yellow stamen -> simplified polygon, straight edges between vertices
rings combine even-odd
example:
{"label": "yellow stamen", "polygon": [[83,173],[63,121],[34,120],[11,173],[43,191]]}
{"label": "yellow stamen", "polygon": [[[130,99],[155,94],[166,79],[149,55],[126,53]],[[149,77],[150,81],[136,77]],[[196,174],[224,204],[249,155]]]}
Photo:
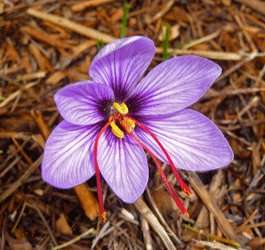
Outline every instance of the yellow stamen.
{"label": "yellow stamen", "polygon": [[[116,125],[115,121],[112,121],[110,124],[112,133],[117,137],[120,139],[124,138],[124,132]],[[113,116],[110,116],[109,119],[110,122],[113,118]]]}
{"label": "yellow stamen", "polygon": [[119,120],[122,126],[126,128],[126,131],[130,132],[134,130],[135,126],[135,122],[131,119],[127,117],[123,117],[120,119]]}
{"label": "yellow stamen", "polygon": [[120,104],[116,102],[113,103],[113,108],[119,113],[123,115],[129,114],[128,113],[128,108],[126,104],[124,102]]}
{"label": "yellow stamen", "polygon": [[[135,127],[135,122],[131,119],[123,116],[127,114],[128,114],[129,111],[127,106],[124,102],[120,104],[116,102],[114,102],[113,105],[113,107],[119,115],[119,120],[120,124],[122,121],[123,125],[124,126],[125,126],[129,132],[133,131]],[[124,133],[121,129],[115,122],[116,121],[112,121],[110,124],[113,134],[120,139],[124,138]],[[110,116],[109,120],[110,122],[113,118],[113,116]]]}

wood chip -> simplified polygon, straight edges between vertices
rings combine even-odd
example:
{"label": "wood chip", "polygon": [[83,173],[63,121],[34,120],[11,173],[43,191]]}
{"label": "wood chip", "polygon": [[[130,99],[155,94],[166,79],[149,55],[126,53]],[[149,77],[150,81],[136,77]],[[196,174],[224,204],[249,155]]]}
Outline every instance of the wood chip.
{"label": "wood chip", "polygon": [[67,76],[61,71],[56,71],[48,77],[46,81],[47,84],[55,85],[59,83],[59,82]]}
{"label": "wood chip", "polygon": [[35,17],[48,21],[57,25],[73,31],[80,34],[85,36],[91,38],[102,41],[105,43],[108,43],[113,41],[117,39],[115,38],[91,28],[81,25],[62,17],[51,14],[47,14],[43,12],[32,9],[27,9],[27,13]]}
{"label": "wood chip", "polygon": [[57,232],[64,234],[72,235],[73,233],[72,229],[71,228],[68,223],[64,214],[61,214],[59,218],[56,222],[56,228]]}

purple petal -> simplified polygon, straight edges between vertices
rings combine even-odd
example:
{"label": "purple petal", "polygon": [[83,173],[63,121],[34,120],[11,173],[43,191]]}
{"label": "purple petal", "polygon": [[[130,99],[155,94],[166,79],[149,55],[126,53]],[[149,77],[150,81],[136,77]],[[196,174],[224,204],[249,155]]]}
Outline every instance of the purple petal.
{"label": "purple petal", "polygon": [[71,124],[66,121],[62,121],[53,131],[47,141],[45,146],[43,162],[42,163],[42,177],[44,181],[58,188],[70,188],[84,182],[93,176],[95,172],[93,153],[94,142],[98,132],[99,132],[99,126],[79,126]]}
{"label": "purple petal", "polygon": [[147,159],[143,148],[130,137],[125,137],[121,140],[114,136],[110,130],[107,130],[102,136],[99,141],[98,156],[98,160],[100,171],[102,175],[115,194],[122,200],[128,203],[132,203],[138,199],[141,196],[145,189],[149,178],[148,169]]}
{"label": "purple petal", "polygon": [[111,88],[106,85],[87,81],[88,82],[79,82],[67,86],[58,91],[54,96],[54,98],[61,116],[66,120],[71,123],[79,125],[85,125],[94,124],[106,118],[108,114],[106,109],[110,103],[114,101],[114,94]]}
{"label": "purple petal", "polygon": [[109,86],[113,89],[116,99],[119,102],[124,101],[128,95],[133,90],[135,86],[138,82],[150,63],[154,55],[155,51],[154,42],[150,39],[145,37],[137,36],[130,37],[119,39],[109,44],[102,48],[92,61],[90,69],[89,74],[94,81],[107,84]]}
{"label": "purple petal", "polygon": [[[233,153],[227,141],[220,130],[216,127],[212,121],[203,115],[196,111],[187,109],[184,109],[175,116],[166,118],[164,120],[148,122],[146,125],[155,135],[168,152],[176,168],[194,171],[206,171],[220,168],[228,165],[233,159]],[[151,136],[141,129],[137,129],[136,133],[141,140],[151,149],[155,155],[165,162],[168,162],[164,154],[155,141],[151,137]]]}
{"label": "purple petal", "polygon": [[162,115],[173,113],[191,105],[201,98],[210,87],[215,80],[221,73],[221,68],[213,62],[204,58],[196,56],[178,56],[162,63],[149,72],[145,78],[137,85],[131,97],[126,102],[126,103],[131,111],[138,115],[142,115],[159,118]]}

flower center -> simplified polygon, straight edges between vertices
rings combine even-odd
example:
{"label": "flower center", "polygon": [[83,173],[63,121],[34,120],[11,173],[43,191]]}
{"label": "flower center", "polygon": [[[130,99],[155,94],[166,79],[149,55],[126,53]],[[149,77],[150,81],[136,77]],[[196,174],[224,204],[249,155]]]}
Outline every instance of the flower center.
{"label": "flower center", "polygon": [[127,115],[129,110],[128,109],[127,105],[124,102],[120,104],[116,102],[113,103],[113,107],[115,110],[117,115],[118,113],[119,115],[120,120],[113,119],[114,117],[112,114],[109,118],[109,119],[111,130],[114,135],[121,140],[122,139],[124,138],[124,132],[119,125],[123,125],[121,126],[127,131],[131,132],[134,130],[135,126],[135,123],[131,118],[124,116]]}

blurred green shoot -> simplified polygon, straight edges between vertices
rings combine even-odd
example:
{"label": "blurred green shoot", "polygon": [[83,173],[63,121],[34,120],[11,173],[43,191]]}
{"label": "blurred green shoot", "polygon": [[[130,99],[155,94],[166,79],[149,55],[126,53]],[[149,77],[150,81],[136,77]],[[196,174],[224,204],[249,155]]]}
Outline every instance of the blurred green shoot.
{"label": "blurred green shoot", "polygon": [[169,38],[170,26],[168,22],[166,25],[166,29],[165,36],[162,42],[163,46],[163,59],[164,61],[168,59],[169,57],[168,52],[169,42]]}
{"label": "blurred green shoot", "polygon": [[15,82],[21,82],[22,80],[22,78],[23,77],[19,76],[15,79]]}
{"label": "blurred green shoot", "polygon": [[97,39],[98,42],[96,46],[97,46],[97,50],[100,51],[101,48],[105,46],[105,43],[101,40]]}
{"label": "blurred green shoot", "polygon": [[127,1],[124,2],[123,10],[122,25],[120,35],[121,39],[123,36],[124,38],[126,34],[126,30],[128,15],[129,9]]}

